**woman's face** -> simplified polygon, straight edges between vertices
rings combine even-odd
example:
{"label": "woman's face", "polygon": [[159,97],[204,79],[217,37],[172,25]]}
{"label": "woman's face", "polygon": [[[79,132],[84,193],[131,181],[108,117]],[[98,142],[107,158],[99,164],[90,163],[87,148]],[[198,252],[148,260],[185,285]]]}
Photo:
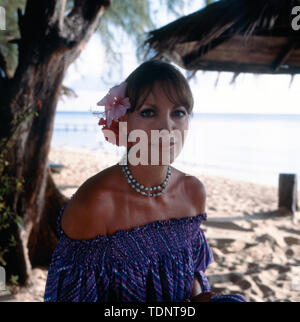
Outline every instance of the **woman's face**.
{"label": "woman's face", "polygon": [[[152,92],[148,96],[140,108],[131,113],[126,114],[123,120],[127,122],[127,131],[129,136],[128,147],[132,147],[131,152],[136,149],[134,147],[138,148],[137,144],[148,152],[147,164],[168,164],[172,163],[182,150],[189,126],[189,116],[185,107],[180,105],[175,105],[167,98],[161,85],[155,85]],[[136,139],[132,132],[134,130],[142,130],[136,132],[139,139]],[[138,152],[136,157],[141,157]]]}

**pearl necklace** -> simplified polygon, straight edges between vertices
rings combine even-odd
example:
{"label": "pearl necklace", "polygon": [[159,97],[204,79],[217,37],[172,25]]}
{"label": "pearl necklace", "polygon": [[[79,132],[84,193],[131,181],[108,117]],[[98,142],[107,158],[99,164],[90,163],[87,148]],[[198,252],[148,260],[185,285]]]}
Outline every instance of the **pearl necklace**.
{"label": "pearl necklace", "polygon": [[[171,174],[171,169],[169,165],[166,178],[162,184],[157,186],[151,187],[146,187],[138,182],[136,179],[134,179],[127,165],[122,165],[122,170],[129,184],[133,189],[139,193],[140,193],[145,196],[152,197],[158,196],[162,194],[166,188]],[[152,193],[152,191],[156,191],[158,190],[160,192]]]}

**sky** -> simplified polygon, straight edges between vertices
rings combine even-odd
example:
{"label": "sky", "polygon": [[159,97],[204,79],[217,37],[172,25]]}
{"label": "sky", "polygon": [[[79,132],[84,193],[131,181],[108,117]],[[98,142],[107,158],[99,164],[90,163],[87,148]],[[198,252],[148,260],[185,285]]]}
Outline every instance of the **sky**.
{"label": "sky", "polygon": [[[224,72],[220,73],[199,71],[194,79],[190,83],[194,98],[194,113],[250,113],[273,114],[300,114],[300,76],[295,76],[290,87],[291,75],[264,75],[240,74],[235,83],[231,84],[233,73]],[[94,34],[78,59],[69,67],[63,84],[77,92],[78,98],[62,98],[58,104],[58,111],[82,111],[99,110],[96,104],[101,98],[105,96],[110,87],[122,82],[139,64],[135,56],[136,49],[133,43],[126,35],[122,35],[122,39],[118,46],[122,48],[123,64],[123,75],[114,75],[111,79],[111,84],[105,84],[101,79],[101,75],[105,72],[104,68],[106,59],[99,35]],[[159,27],[164,25],[176,19],[176,18],[162,9],[159,0],[154,0],[156,7],[153,12],[153,16]],[[182,11],[185,15],[199,10],[199,0],[189,1]],[[185,70],[178,68],[185,74]],[[219,76],[218,85],[215,85]]]}

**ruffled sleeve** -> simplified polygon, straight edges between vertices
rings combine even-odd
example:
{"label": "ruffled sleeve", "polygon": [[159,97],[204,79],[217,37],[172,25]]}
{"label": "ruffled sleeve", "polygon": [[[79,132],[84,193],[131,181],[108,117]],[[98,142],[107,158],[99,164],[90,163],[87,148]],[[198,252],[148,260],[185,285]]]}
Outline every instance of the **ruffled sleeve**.
{"label": "ruffled sleeve", "polygon": [[196,232],[195,237],[192,241],[193,252],[194,268],[194,273],[198,279],[200,283],[203,292],[207,292],[211,291],[211,286],[210,288],[209,282],[205,274],[207,268],[214,260],[212,251],[207,241],[203,231],[199,226]]}
{"label": "ruffled sleeve", "polygon": [[59,235],[59,239],[52,256],[51,262],[49,266],[44,296],[44,302],[95,302],[105,298],[104,290],[107,288],[107,279],[103,276],[107,273],[103,263],[106,253],[107,247],[107,243],[102,243],[95,239],[81,241],[72,239],[66,236],[61,228],[60,223],[61,218],[65,205],[59,214],[57,222],[57,231]]}
{"label": "ruffled sleeve", "polygon": [[52,264],[50,268],[49,268],[44,298],[45,302],[97,302],[96,276],[97,274],[95,269],[81,266],[74,264],[62,266],[59,267]]}

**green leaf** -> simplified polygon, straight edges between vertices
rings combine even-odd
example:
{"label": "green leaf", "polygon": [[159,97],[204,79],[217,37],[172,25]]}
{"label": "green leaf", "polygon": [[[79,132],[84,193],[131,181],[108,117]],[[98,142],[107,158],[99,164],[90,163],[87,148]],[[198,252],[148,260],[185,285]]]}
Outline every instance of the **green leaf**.
{"label": "green leaf", "polygon": [[14,247],[16,244],[16,240],[14,236],[15,235],[11,235],[9,242],[9,246],[12,247]]}
{"label": "green leaf", "polygon": [[17,275],[11,275],[10,282],[14,285],[18,285],[19,276]]}
{"label": "green leaf", "polygon": [[8,265],[7,264],[7,263],[4,259],[1,253],[0,256],[0,263],[4,266]]}
{"label": "green leaf", "polygon": [[23,191],[23,186],[22,182],[17,182],[16,186],[16,190],[19,191]]}

